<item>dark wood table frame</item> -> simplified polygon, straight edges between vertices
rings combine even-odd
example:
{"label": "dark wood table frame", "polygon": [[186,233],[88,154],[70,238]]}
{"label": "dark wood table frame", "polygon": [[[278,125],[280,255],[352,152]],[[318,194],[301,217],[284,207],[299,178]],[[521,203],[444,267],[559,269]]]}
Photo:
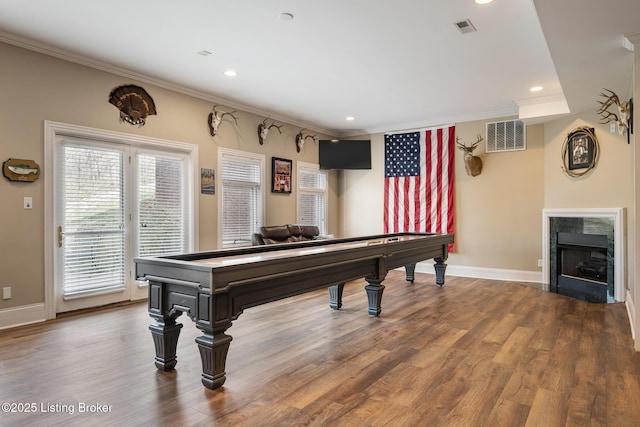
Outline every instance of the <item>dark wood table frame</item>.
{"label": "dark wood table frame", "polygon": [[435,259],[436,285],[443,286],[449,244],[453,243],[453,234],[399,233],[394,234],[342,239],[321,240],[278,245],[256,246],[241,249],[223,250],[171,256],[136,258],[136,278],[148,281],[148,305],[149,315],[156,321],[150,327],[156,351],[155,366],[162,371],[172,370],[176,365],[176,347],[182,325],[175,320],[184,312],[204,334],[196,339],[199,348],[202,364],[202,382],[206,388],[215,389],[224,384],[226,378],[225,367],[227,354],[232,337],[225,332],[244,309],[322,288],[329,288],[330,307],[338,310],[342,305],[342,292],[345,282],[364,277],[368,284],[364,287],[368,298],[368,314],[379,317],[384,286],[382,282],[389,270],[405,266],[407,281],[413,282],[416,262]]}

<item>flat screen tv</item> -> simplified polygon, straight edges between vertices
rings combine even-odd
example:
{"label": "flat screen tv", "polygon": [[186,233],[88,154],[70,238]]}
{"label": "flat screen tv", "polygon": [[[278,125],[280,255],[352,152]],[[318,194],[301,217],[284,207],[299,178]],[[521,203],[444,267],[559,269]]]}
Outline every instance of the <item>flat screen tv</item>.
{"label": "flat screen tv", "polygon": [[320,169],[332,170],[371,169],[371,140],[319,140],[319,161]]}

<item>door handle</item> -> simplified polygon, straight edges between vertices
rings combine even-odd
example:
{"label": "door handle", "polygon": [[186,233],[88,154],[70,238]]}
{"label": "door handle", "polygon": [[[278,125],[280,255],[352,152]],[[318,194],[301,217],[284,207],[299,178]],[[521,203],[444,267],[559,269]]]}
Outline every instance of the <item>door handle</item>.
{"label": "door handle", "polygon": [[63,239],[64,233],[62,227],[63,226],[58,226],[58,247],[61,248],[63,243]]}

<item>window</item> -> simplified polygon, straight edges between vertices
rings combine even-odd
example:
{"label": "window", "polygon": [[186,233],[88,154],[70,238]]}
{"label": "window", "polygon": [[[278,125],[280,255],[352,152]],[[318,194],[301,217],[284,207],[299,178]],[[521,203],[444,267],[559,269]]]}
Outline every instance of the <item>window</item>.
{"label": "window", "polygon": [[319,165],[301,162],[297,162],[297,220],[299,224],[306,225],[317,225],[321,235],[327,234],[326,214],[327,210],[327,184],[326,173],[319,170]]}
{"label": "window", "polygon": [[138,180],[137,184],[138,222],[138,256],[160,255],[184,252],[187,248],[187,240],[185,182],[185,158],[177,154],[162,154],[143,152],[136,155]]}
{"label": "window", "polygon": [[219,148],[219,165],[221,184],[221,202],[219,206],[219,217],[221,221],[221,243],[223,248],[245,246],[251,245],[252,234],[258,231],[263,223],[264,189],[264,171],[265,159],[264,155]]}

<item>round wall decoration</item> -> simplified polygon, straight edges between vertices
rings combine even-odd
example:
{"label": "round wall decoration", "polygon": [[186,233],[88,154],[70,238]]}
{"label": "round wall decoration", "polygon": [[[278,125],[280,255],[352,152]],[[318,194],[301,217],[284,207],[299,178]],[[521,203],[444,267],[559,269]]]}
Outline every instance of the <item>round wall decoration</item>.
{"label": "round wall decoration", "polygon": [[131,84],[117,87],[112,90],[109,96],[109,103],[117,107],[120,112],[120,120],[135,125],[144,126],[148,115],[156,115],[156,109],[154,101],[144,88]]}
{"label": "round wall decoration", "polygon": [[596,165],[599,154],[599,145],[595,133],[594,128],[586,127],[579,127],[568,134],[565,140],[562,148],[563,170],[566,174],[572,177],[579,177],[584,175],[591,171]]}

